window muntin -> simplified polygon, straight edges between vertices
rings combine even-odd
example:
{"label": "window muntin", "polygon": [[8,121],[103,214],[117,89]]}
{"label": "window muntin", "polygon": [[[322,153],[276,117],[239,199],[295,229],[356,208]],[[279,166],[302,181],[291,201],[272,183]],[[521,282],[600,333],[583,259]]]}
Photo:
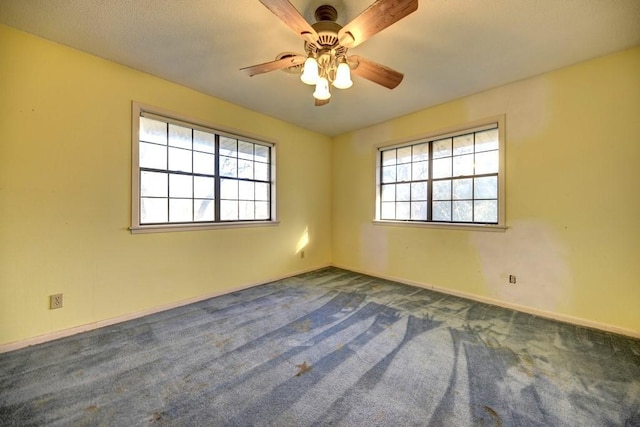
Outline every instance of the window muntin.
{"label": "window muntin", "polygon": [[465,130],[444,136],[438,136],[405,145],[379,148],[379,185],[377,218],[381,220],[415,222],[468,224],[497,225],[501,223],[500,188],[501,145],[498,124]]}
{"label": "window muntin", "polygon": [[136,119],[134,110],[134,134],[137,127],[138,132],[134,137],[134,193],[132,229],[138,229],[173,226],[173,227],[241,222],[265,222],[274,220],[272,199],[273,189],[273,145],[216,131],[209,128],[140,110]]}

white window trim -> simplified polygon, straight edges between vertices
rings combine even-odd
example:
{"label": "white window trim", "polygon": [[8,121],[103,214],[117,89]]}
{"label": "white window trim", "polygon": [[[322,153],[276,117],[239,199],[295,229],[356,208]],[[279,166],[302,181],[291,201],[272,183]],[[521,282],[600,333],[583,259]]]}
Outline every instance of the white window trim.
{"label": "white window trim", "polygon": [[[131,225],[129,229],[132,234],[205,230],[225,228],[257,227],[279,225],[277,214],[277,190],[276,179],[277,143],[260,136],[249,135],[245,132],[223,127],[178,113],[132,101],[132,134],[131,145],[132,149],[131,168]],[[141,112],[158,116],[165,120],[174,121],[178,124],[187,124],[195,128],[200,127],[208,131],[213,131],[218,134],[243,139],[247,141],[271,145],[271,219],[262,221],[234,221],[211,223],[165,224],[140,225],[140,194],[139,171],[139,129]]]}
{"label": "white window trim", "polygon": [[[506,178],[505,160],[506,156],[506,120],[505,115],[498,115],[460,125],[447,128],[394,141],[377,144],[373,147],[375,160],[375,200],[374,217],[372,221],[375,225],[401,226],[457,230],[478,231],[488,231],[499,232],[504,231],[508,228],[506,224]],[[428,140],[430,141],[455,135],[487,126],[491,126],[498,124],[499,148],[498,198],[498,224],[478,224],[468,223],[386,220],[380,220],[381,161],[380,150],[403,146]]]}

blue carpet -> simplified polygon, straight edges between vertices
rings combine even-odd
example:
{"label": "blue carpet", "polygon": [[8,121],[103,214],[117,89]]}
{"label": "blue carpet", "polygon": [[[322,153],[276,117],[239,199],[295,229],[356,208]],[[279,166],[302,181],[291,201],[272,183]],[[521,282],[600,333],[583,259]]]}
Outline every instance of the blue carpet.
{"label": "blue carpet", "polygon": [[0,355],[0,424],[4,426],[125,426],[146,425],[217,426],[640,426],[640,340],[562,323],[335,268],[327,268],[86,333]]}

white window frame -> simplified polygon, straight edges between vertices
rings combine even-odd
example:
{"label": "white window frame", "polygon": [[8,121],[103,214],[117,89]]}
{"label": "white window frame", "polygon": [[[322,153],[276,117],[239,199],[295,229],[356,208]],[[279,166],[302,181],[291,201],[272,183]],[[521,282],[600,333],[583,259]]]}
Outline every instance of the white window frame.
{"label": "white window frame", "polygon": [[[375,168],[375,206],[373,224],[384,225],[418,227],[461,230],[502,231],[506,230],[506,173],[505,168],[506,148],[506,136],[505,115],[499,115],[428,133],[401,140],[379,144],[374,147],[376,163]],[[382,169],[381,158],[381,152],[388,149],[405,147],[424,142],[431,142],[480,130],[494,126],[498,127],[499,151],[498,192],[498,224],[492,224],[453,222],[422,221],[414,220],[381,220],[381,173]],[[433,196],[429,194],[429,199]]]}
{"label": "white window frame", "polygon": [[[131,193],[132,197],[131,210],[131,224],[130,228],[131,234],[183,231],[207,230],[223,228],[242,227],[269,226],[278,224],[276,205],[276,170],[277,144],[273,141],[266,141],[261,137],[253,136],[230,129],[225,129],[219,126],[160,108],[132,101],[132,152]],[[140,118],[143,114],[150,117],[156,116],[162,120],[179,125],[190,127],[199,130],[262,145],[266,145],[270,147],[270,216],[269,220],[240,220],[228,221],[200,222],[148,224],[140,224],[140,171],[139,144]],[[219,153],[216,153],[216,158],[219,159]],[[214,196],[219,198],[219,193]]]}

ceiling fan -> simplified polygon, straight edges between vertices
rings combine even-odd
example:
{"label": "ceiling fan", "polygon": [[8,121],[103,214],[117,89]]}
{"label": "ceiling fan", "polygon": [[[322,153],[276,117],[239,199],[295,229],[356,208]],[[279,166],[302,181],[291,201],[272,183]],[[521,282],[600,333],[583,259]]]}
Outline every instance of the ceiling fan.
{"label": "ceiling fan", "polygon": [[304,54],[287,53],[279,55],[276,60],[240,69],[250,76],[277,70],[284,70],[301,74],[301,79],[304,83],[315,86],[314,97],[316,106],[327,105],[331,96],[329,84],[341,90],[352,86],[351,73],[393,90],[403,80],[403,74],[383,65],[356,55],[347,55],[347,50],[354,47],[418,9],[418,0],[377,0],[344,27],[336,23],[338,11],[331,5],[322,5],[315,10],[316,23],[310,25],[288,0],[260,0],[260,2],[279,18],[300,37],[304,40]]}

